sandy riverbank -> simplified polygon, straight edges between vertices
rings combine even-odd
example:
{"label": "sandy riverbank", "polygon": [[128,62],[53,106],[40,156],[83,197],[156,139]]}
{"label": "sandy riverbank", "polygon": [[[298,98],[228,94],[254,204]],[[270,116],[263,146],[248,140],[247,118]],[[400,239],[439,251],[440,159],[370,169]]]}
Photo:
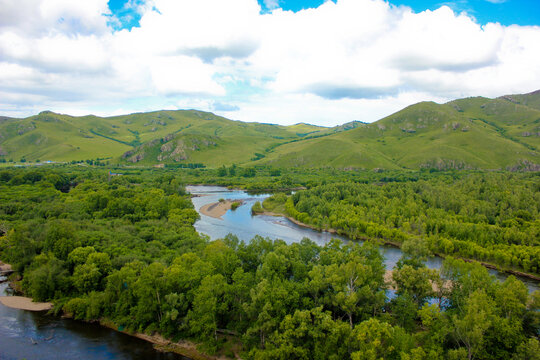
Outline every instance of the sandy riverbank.
{"label": "sandy riverbank", "polygon": [[12,268],[10,264],[2,263],[4,262],[0,261],[0,274],[5,273],[11,272],[12,270]]}
{"label": "sandy riverbank", "polygon": [[32,311],[44,311],[52,309],[53,305],[52,303],[45,303],[33,302],[30,298],[18,296],[0,296],[0,302],[5,306],[16,309]]}
{"label": "sandy riverbank", "polygon": [[238,203],[242,204],[244,202],[241,200],[225,200],[223,201],[204,205],[200,208],[200,212],[204,215],[219,219],[231,208],[233,203]]}
{"label": "sandy riverbank", "polygon": [[[0,303],[8,307],[16,309],[32,311],[44,311],[52,309],[53,305],[52,303],[45,303],[33,302],[31,298],[24,297],[20,296],[0,296]],[[7,264],[0,261],[0,274],[12,273],[12,268],[10,264]]]}
{"label": "sandy riverbank", "polygon": [[193,360],[229,360],[229,357],[209,355],[202,352],[197,349],[197,345],[191,341],[183,340],[176,342],[170,341],[158,334],[150,335],[139,333],[131,333],[127,331],[119,330],[117,325],[107,320],[101,320],[100,323],[103,326],[122,333],[129,335],[154,344],[154,348],[159,351],[175,353],[189,358]]}

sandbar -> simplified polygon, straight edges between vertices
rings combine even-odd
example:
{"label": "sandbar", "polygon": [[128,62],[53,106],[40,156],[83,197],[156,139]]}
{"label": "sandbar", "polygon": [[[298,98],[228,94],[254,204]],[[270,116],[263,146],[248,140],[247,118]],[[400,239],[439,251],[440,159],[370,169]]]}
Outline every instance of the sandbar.
{"label": "sandbar", "polygon": [[12,268],[10,264],[2,263],[4,262],[0,261],[0,273],[9,272],[13,271],[12,270]]}
{"label": "sandbar", "polygon": [[204,205],[200,208],[200,212],[204,215],[220,219],[231,207],[233,203],[243,203],[243,200],[225,200],[223,201]]}
{"label": "sandbar", "polygon": [[32,311],[44,311],[52,309],[53,305],[52,303],[45,303],[33,302],[31,298],[24,297],[18,296],[0,296],[0,303],[6,306],[11,308]]}

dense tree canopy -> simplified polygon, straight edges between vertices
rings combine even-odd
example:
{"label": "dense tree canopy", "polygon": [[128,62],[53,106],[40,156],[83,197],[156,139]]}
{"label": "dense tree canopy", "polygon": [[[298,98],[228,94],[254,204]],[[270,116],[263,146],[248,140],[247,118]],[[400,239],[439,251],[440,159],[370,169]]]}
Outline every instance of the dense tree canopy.
{"label": "dense tree canopy", "polygon": [[466,173],[456,178],[452,176],[440,176],[425,180],[385,183],[370,183],[346,182],[315,186],[308,190],[297,192],[285,201],[285,209],[289,215],[302,222],[320,229],[334,229],[354,239],[377,238],[401,244],[406,240],[419,237],[425,238],[432,252],[477,259],[538,274],[540,269],[540,178],[537,173],[529,174],[497,173]]}
{"label": "dense tree canopy", "polygon": [[57,308],[83,320],[105,319],[131,331],[158,333],[173,339],[189,338],[199,342],[205,351],[231,353],[231,347],[249,359],[538,359],[540,320],[540,294],[530,294],[523,283],[511,276],[501,283],[479,265],[449,258],[440,271],[426,269],[420,259],[446,242],[457,249],[446,253],[467,254],[460,242],[482,250],[491,261],[498,250],[517,258],[509,264],[538,271],[538,183],[528,176],[498,175],[475,175],[448,182],[445,178],[374,185],[349,182],[323,185],[321,178],[310,190],[297,192],[290,198],[278,194],[277,203],[288,202],[289,210],[299,220],[319,226],[338,228],[355,237],[386,238],[402,242],[405,255],[393,272],[393,286],[387,282],[383,260],[376,242],[346,243],[334,240],[322,247],[307,239],[293,244],[257,237],[246,243],[231,235],[213,242],[197,233],[192,225],[199,218],[182,186],[182,173],[145,172],[109,178],[104,171],[68,170],[0,170],[0,259],[10,262],[23,277],[23,290],[37,300],[53,300]]}

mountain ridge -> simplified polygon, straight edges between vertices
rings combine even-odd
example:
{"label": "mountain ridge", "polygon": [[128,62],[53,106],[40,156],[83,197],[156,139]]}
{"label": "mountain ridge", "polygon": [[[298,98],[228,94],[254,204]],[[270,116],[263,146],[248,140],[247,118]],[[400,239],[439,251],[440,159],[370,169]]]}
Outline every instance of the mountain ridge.
{"label": "mountain ridge", "polygon": [[326,127],[302,123],[287,126],[232,120],[211,113],[198,110],[164,110],[107,117],[88,115],[78,117],[46,111],[23,119],[0,116],[0,160],[14,159],[67,161],[106,158],[112,161],[139,163],[145,165],[164,163],[197,163],[212,167],[231,164],[246,165],[360,168],[482,168],[487,169],[508,168],[529,164],[533,168],[539,163],[540,135],[540,90],[526,94],[506,95],[492,99],[480,97],[458,99],[442,104],[427,101],[414,104],[372,123],[353,121],[333,127]]}

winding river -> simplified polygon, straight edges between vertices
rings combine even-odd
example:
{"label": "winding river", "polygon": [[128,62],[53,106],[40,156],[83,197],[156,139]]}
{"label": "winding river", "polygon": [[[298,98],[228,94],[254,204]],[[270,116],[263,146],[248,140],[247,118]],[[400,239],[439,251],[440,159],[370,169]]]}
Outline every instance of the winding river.
{"label": "winding river", "polygon": [[[157,352],[150,343],[101,326],[48,315],[43,313],[12,309],[0,304],[0,360],[29,359],[86,359],[90,360],[105,359],[127,359],[184,360],[188,358],[170,353]],[[257,235],[274,239],[281,239],[288,243],[298,242],[306,236],[321,246],[336,237],[346,241],[351,241],[344,237],[316,231],[296,225],[284,217],[258,216],[251,216],[251,207],[255,202],[264,200],[269,194],[251,195],[244,191],[211,186],[190,186],[187,190],[196,196],[191,199],[198,212],[206,204],[217,202],[220,198],[229,199],[241,199],[245,202],[234,211],[229,210],[221,219],[214,218],[201,214],[201,218],[195,224],[196,230],[212,239],[222,238],[231,232],[244,241],[248,241]],[[401,256],[401,252],[398,248],[382,246],[381,250],[385,257],[385,266],[390,269],[394,266]],[[429,268],[439,268],[443,260],[437,256],[426,261]],[[531,291],[540,289],[538,283],[525,278],[521,278]],[[0,285],[0,295],[9,295],[7,284]],[[500,279],[504,279],[507,275],[493,270],[489,271]]]}
{"label": "winding river", "polygon": [[[199,233],[208,235],[212,240],[222,238],[231,232],[241,240],[248,241],[257,235],[274,239],[281,239],[288,243],[300,242],[305,236],[320,245],[324,245],[333,238],[339,238],[345,241],[352,241],[345,237],[325,232],[320,232],[297,225],[286,218],[262,215],[251,216],[251,208],[256,201],[261,201],[271,195],[267,194],[251,195],[241,190],[230,190],[224,187],[212,186],[189,186],[186,190],[195,196],[191,199],[195,208],[200,214],[200,219],[195,223],[195,227]],[[200,209],[204,205],[217,202],[220,198],[236,200],[241,199],[245,202],[235,210],[230,210],[220,219],[211,217],[200,213]],[[385,258],[385,265],[387,269],[392,269],[400,258],[402,254],[400,249],[389,246],[381,246],[380,248]],[[540,283],[527,278],[517,277],[526,284],[530,292],[540,289]],[[426,263],[427,267],[438,269],[442,264],[442,257],[431,257]],[[489,272],[501,280],[505,279],[508,275],[489,268]]]}

